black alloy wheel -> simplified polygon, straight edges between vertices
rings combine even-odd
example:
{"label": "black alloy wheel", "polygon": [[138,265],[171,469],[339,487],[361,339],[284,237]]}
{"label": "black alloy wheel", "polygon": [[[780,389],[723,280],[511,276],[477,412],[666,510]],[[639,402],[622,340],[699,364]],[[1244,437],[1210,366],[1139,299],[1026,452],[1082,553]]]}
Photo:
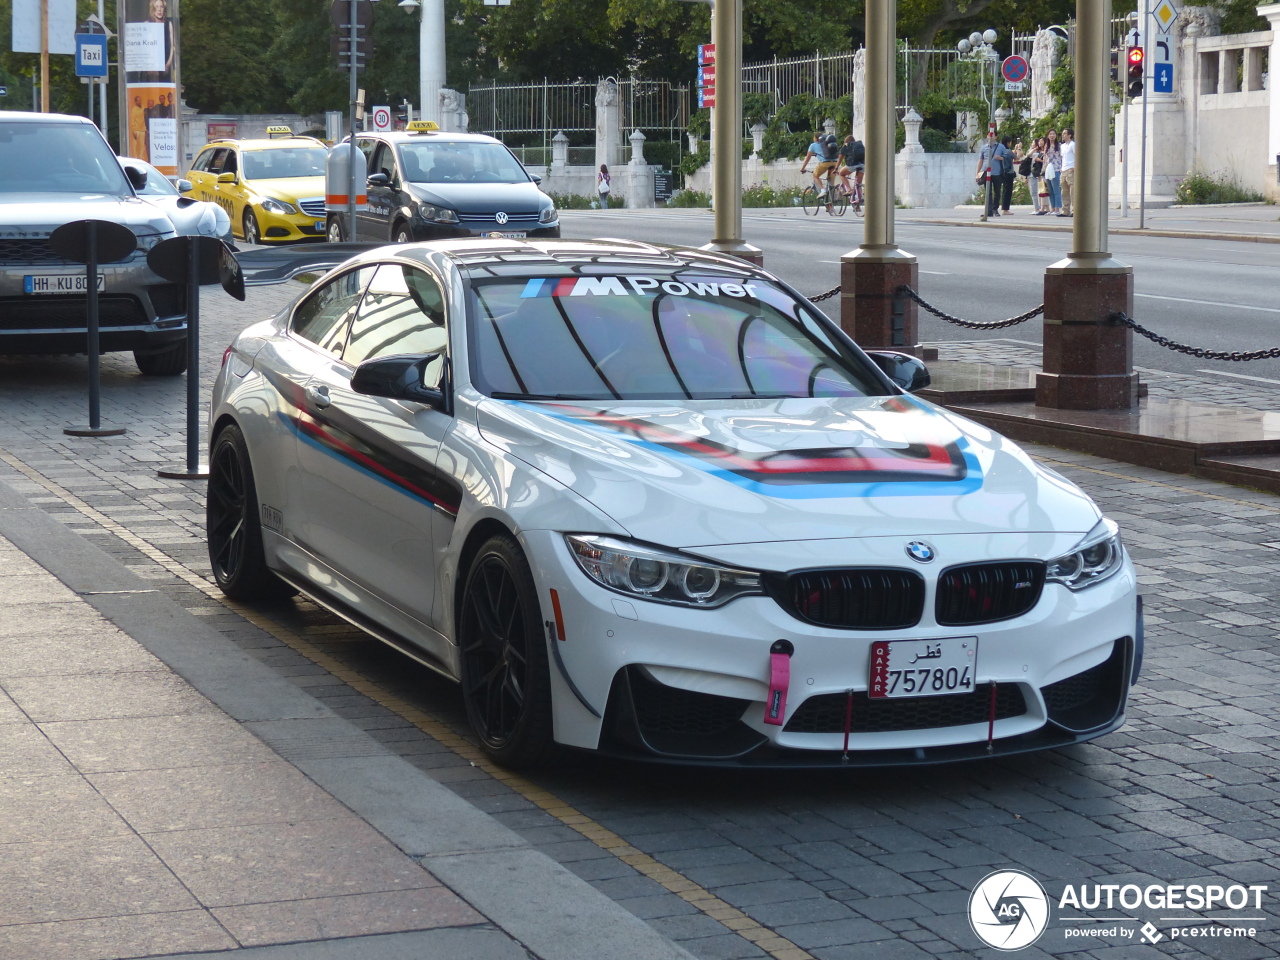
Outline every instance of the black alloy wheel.
{"label": "black alloy wheel", "polygon": [[257,219],[252,210],[246,210],[243,221],[243,229],[244,239],[247,244],[257,245],[261,243],[261,238],[259,225]]}
{"label": "black alloy wheel", "polygon": [[206,528],[209,557],[216,582],[225,595],[236,601],[290,597],[296,591],[268,569],[265,559],[256,490],[246,444],[241,429],[230,424],[218,434],[211,451],[206,509]]}
{"label": "black alloy wheel", "polygon": [[469,720],[485,750],[502,763],[513,767],[533,766],[548,760],[554,751],[548,659],[536,589],[529,567],[519,546],[508,536],[500,535],[488,540],[476,555],[467,576],[460,607],[458,640],[460,646],[462,687]]}

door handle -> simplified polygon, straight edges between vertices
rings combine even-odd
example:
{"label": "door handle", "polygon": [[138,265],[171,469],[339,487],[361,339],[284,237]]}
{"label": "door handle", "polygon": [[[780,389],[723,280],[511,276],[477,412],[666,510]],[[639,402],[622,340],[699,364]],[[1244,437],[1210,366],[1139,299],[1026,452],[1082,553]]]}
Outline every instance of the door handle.
{"label": "door handle", "polygon": [[329,395],[328,388],[322,385],[317,387],[313,386],[308,386],[305,390],[305,396],[308,401],[316,407],[321,409],[326,408],[330,405],[331,400]]}

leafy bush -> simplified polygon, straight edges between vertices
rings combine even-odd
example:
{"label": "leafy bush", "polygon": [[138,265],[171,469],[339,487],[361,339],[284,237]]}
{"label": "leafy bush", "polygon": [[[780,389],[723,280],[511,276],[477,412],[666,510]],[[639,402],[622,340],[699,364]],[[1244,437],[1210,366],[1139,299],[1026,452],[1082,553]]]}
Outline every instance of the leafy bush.
{"label": "leafy bush", "polygon": [[685,153],[678,164],[678,172],[684,175],[688,175],[694,173],[708,163],[710,159],[710,142],[702,139],[699,143],[696,153]]}
{"label": "leafy bush", "polygon": [[952,152],[952,140],[950,134],[938,129],[930,127],[922,127],[920,134],[920,142],[926,153],[947,153]]}
{"label": "leafy bush", "polygon": [[802,189],[798,187],[773,188],[767,184],[753,184],[742,191],[742,206],[755,208],[766,207],[790,207],[798,204]]}
{"label": "leafy bush", "polygon": [[711,194],[687,189],[674,193],[666,203],[668,207],[690,208],[709,207],[711,202]]}
{"label": "leafy bush", "polygon": [[593,203],[599,202],[595,197],[575,195],[571,194],[548,193],[558,210],[565,210],[590,209]]}
{"label": "leafy bush", "polygon": [[1181,181],[1176,190],[1176,200],[1182,204],[1209,204],[1251,202],[1261,202],[1264,198],[1260,194],[1242,187],[1237,179],[1232,175],[1222,175],[1216,176],[1194,171]]}
{"label": "leafy bush", "polygon": [[661,166],[667,170],[673,170],[677,168],[685,153],[680,143],[676,141],[662,140],[648,140],[644,145],[644,154],[646,162]]}

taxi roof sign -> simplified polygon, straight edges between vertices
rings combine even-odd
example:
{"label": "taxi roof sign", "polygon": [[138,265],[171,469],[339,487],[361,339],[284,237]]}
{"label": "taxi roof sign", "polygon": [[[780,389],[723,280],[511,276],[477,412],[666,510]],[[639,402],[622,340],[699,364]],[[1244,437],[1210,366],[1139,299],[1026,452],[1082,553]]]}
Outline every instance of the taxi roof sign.
{"label": "taxi roof sign", "polygon": [[292,136],[292,131],[290,127],[286,125],[273,125],[267,127],[266,131],[268,138],[279,136]]}
{"label": "taxi roof sign", "polygon": [[438,132],[439,128],[438,124],[432,121],[418,120],[408,122],[406,129],[411,133],[427,133]]}

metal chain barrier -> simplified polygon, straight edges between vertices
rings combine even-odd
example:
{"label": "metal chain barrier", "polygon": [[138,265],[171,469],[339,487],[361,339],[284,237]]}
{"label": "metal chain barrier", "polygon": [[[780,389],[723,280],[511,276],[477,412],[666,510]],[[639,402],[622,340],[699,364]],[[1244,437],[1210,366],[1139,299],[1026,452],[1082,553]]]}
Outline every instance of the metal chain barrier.
{"label": "metal chain barrier", "polygon": [[897,293],[908,297],[928,312],[945,321],[965,328],[983,330],[992,330],[1010,327],[1025,322],[1042,314],[1045,308],[1043,303],[1023,314],[1003,320],[988,322],[970,321],[949,315],[928,303],[906,284],[897,288]]}
{"label": "metal chain barrier", "polygon": [[807,298],[813,303],[817,303],[838,295],[842,287],[838,285],[837,286],[828,291],[813,297]]}
{"label": "metal chain barrier", "polygon": [[1160,346],[1198,358],[1228,361],[1249,361],[1263,359],[1280,359],[1280,348],[1273,348],[1249,352],[1227,351],[1217,351],[1194,347],[1174,341],[1146,329],[1123,312],[1114,312],[1109,319],[1129,327],[1137,333]]}

